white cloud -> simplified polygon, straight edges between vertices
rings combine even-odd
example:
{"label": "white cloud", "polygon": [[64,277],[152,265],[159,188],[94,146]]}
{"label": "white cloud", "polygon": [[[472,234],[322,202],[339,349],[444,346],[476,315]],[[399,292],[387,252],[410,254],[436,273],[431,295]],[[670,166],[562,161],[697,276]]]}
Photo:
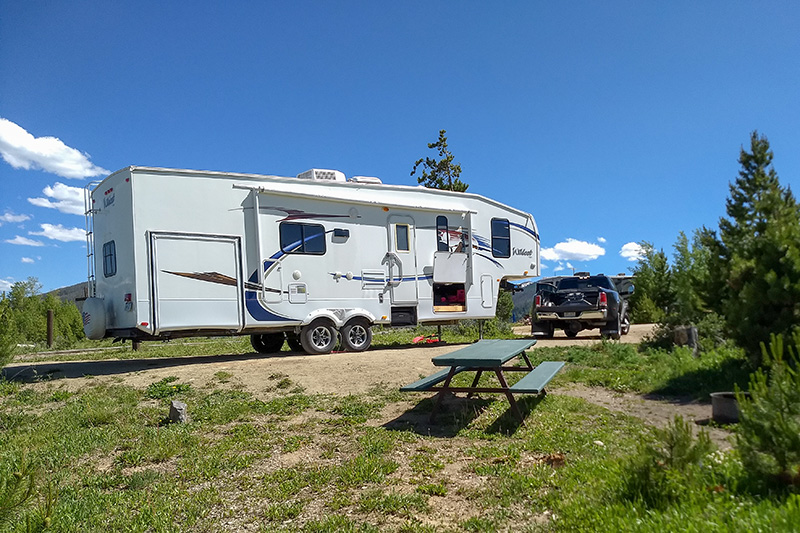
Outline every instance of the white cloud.
{"label": "white cloud", "polygon": [[570,269],[574,269],[574,266],[569,262],[567,262],[566,265],[566,267]]}
{"label": "white cloud", "polygon": [[540,270],[544,270],[549,268],[549,266],[544,263],[541,263],[540,261]]}
{"label": "white cloud", "polygon": [[597,241],[601,243],[605,243],[607,242],[606,238],[602,237],[598,237],[597,240]]}
{"label": "white cloud", "polygon": [[598,245],[570,238],[565,241],[558,243],[553,248],[543,248],[540,253],[541,257],[547,260],[554,261],[565,261],[569,260],[578,261],[587,261],[594,260],[601,256],[605,255],[605,249]]}
{"label": "white cloud", "polygon": [[644,250],[640,245],[635,242],[629,242],[622,246],[619,255],[631,261],[637,261],[643,258],[643,254]]}
{"label": "white cloud", "polygon": [[7,212],[0,216],[0,226],[4,223],[16,223],[25,221],[30,219],[30,216],[26,215],[15,215],[11,213]]}
{"label": "white cloud", "polygon": [[35,262],[34,259],[26,257],[22,257],[21,260],[22,263],[31,264]]}
{"label": "white cloud", "polygon": [[0,292],[5,292],[10,290],[13,284],[14,283],[13,278],[8,278],[4,279],[0,279]]}
{"label": "white cloud", "polygon": [[37,247],[44,246],[44,243],[34,240],[19,236],[17,236],[13,239],[5,240],[6,243],[18,245],[33,246]]}
{"label": "white cloud", "polygon": [[64,242],[84,241],[86,237],[86,233],[84,229],[78,228],[65,228],[60,224],[54,225],[45,223],[40,225],[43,231],[38,232],[29,232],[30,235],[36,235],[45,237],[52,240],[56,240]]}
{"label": "white cloud", "polygon": [[32,204],[40,207],[53,208],[65,213],[70,214],[85,215],[84,198],[84,189],[77,187],[73,187],[57,182],[53,187],[47,186],[42,191],[44,195],[55,200],[54,202],[47,198],[28,198],[28,201]]}
{"label": "white cloud", "polygon": [[110,172],[89,162],[89,155],[66,145],[60,139],[53,137],[35,137],[17,124],[6,119],[0,117],[0,154],[5,161],[13,167],[19,169],[40,169],[67,178],[79,179],[109,174]]}
{"label": "white cloud", "polygon": [[555,272],[559,272],[565,270],[564,264],[560,263],[553,269],[554,274]]}

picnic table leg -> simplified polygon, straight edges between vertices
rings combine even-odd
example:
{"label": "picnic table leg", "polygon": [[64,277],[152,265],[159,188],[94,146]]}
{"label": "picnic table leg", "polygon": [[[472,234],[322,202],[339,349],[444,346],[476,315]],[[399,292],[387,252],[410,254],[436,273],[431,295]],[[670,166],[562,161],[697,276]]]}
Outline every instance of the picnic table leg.
{"label": "picnic table leg", "polygon": [[[483,370],[479,369],[478,371],[477,369],[476,375],[472,383],[471,388],[475,388],[477,385],[482,374]],[[470,392],[469,394],[468,392],[467,398],[471,398],[472,397],[474,393]]]}
{"label": "picnic table leg", "polygon": [[501,386],[504,390],[506,396],[509,402],[512,411],[519,420],[521,424],[524,424],[524,419],[516,401],[515,400],[512,393],[510,392],[508,384],[501,369],[497,368],[499,369],[495,369],[496,374]]}
{"label": "picnic table leg", "polygon": [[447,393],[452,379],[456,372],[456,367],[452,366],[444,382],[441,390],[437,394],[436,402],[430,415],[429,420],[432,423],[434,420],[435,415],[439,408],[443,400],[444,393]]}
{"label": "picnic table leg", "polygon": [[533,367],[530,360],[525,352],[523,351],[521,354],[521,355],[529,370],[533,370]]}

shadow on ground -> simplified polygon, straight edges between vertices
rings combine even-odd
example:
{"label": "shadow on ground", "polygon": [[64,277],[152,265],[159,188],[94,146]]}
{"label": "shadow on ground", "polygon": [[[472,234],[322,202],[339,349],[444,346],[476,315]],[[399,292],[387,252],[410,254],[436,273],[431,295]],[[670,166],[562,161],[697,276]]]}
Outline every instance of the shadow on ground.
{"label": "shadow on ground", "polygon": [[49,379],[78,378],[89,376],[107,376],[132,373],[140,371],[181,366],[268,359],[270,358],[296,356],[300,354],[292,352],[282,352],[278,354],[264,355],[253,352],[246,354],[194,356],[115,360],[60,362],[50,362],[9,365],[2,369],[1,373],[5,379],[13,381],[30,382],[38,381],[44,378]]}
{"label": "shadow on ground", "polygon": [[[382,426],[388,430],[403,431],[412,431],[420,435],[445,438],[455,437],[481,415],[492,404],[497,401],[505,402],[508,408],[483,431],[487,434],[513,434],[522,426],[503,396],[488,398],[456,396],[452,394],[446,394],[433,419],[430,418],[436,402],[436,395],[422,400],[411,409]],[[517,404],[525,420],[545,396],[517,398]]]}

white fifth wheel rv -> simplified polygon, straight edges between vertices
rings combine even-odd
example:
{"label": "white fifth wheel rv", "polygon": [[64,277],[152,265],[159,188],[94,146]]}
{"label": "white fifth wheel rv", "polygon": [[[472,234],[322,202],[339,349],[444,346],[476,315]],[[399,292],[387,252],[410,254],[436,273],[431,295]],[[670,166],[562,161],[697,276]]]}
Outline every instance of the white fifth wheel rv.
{"label": "white fifth wheel rv", "polygon": [[192,336],[251,335],[253,347],[260,353],[278,352],[286,340],[292,349],[326,354],[341,340],[345,349],[359,351],[370,347],[373,325],[447,324],[466,319],[488,319],[495,315],[498,291],[505,281],[539,276],[539,234],[532,215],[475,194],[382,184],[378,178],[356,177],[346,180],[342,172],[316,169],[291,177],[138,167],[127,167],[112,174],[87,193],[87,238],[89,266],[89,297],[82,308],[87,337],[153,340]]}

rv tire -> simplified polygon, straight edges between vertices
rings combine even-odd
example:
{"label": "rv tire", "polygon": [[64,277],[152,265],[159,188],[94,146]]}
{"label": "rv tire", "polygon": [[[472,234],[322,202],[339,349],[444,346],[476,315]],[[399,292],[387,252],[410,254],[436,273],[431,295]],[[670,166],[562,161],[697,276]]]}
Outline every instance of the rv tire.
{"label": "rv tire", "polygon": [[291,351],[298,352],[303,352],[304,350],[300,337],[301,336],[297,334],[292,332],[286,332],[286,340],[289,347]]}
{"label": "rv tire", "polygon": [[300,339],[303,349],[309,354],[323,354],[330,353],[336,345],[338,338],[338,332],[330,321],[323,319],[317,319],[301,329]]}
{"label": "rv tire", "polygon": [[362,318],[358,318],[352,320],[342,328],[342,337],[345,348],[350,351],[358,352],[366,350],[371,346],[372,334],[371,326],[368,321]]}
{"label": "rv tire", "polygon": [[272,333],[270,334],[255,334],[251,335],[251,345],[258,353],[265,354],[272,354],[280,351],[284,342],[284,333]]}

